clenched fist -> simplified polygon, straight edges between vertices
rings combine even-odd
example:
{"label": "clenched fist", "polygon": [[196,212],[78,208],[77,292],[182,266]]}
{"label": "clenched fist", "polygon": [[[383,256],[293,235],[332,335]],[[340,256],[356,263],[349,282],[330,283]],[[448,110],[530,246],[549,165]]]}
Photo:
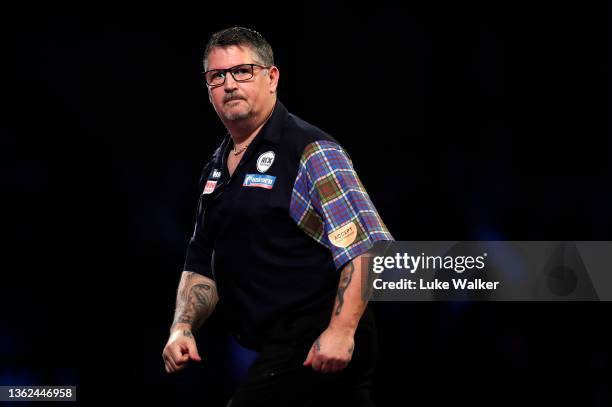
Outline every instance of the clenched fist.
{"label": "clenched fist", "polygon": [[355,344],[354,341],[354,334],[349,331],[345,331],[335,330],[328,327],[315,341],[310,350],[305,361],[303,362],[303,366],[309,366],[313,369],[322,373],[330,373],[339,371],[345,369],[351,360]]}
{"label": "clenched fist", "polygon": [[187,366],[190,360],[200,362],[201,358],[198,353],[197,346],[191,331],[187,329],[177,329],[172,332],[164,349],[162,355],[165,364],[165,368],[168,373],[173,373],[181,370]]}

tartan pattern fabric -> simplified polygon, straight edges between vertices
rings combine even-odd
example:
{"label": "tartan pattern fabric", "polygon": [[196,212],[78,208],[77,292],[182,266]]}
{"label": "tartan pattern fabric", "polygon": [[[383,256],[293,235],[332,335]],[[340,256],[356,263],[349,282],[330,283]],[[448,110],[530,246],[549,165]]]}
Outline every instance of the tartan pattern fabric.
{"label": "tartan pattern fabric", "polygon": [[[378,214],[370,198],[357,175],[348,154],[335,142],[320,139],[307,145],[300,160],[300,165],[291,196],[290,211],[291,217],[304,232],[331,250],[334,262],[338,269],[354,258],[368,251],[376,240],[394,240]],[[352,226],[351,221],[355,227],[355,239],[345,247],[340,247],[330,241],[330,234],[343,228]]]}

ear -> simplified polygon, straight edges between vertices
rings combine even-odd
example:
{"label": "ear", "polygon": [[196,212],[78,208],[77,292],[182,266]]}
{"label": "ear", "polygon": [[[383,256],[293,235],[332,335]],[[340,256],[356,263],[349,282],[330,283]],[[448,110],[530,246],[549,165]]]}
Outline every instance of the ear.
{"label": "ear", "polygon": [[270,93],[276,93],[276,92],[278,85],[280,75],[280,71],[279,70],[276,66],[273,66],[269,68],[270,91]]}
{"label": "ear", "polygon": [[212,104],[213,103],[211,94],[210,87],[207,85],[206,84],[208,96],[209,102]]}

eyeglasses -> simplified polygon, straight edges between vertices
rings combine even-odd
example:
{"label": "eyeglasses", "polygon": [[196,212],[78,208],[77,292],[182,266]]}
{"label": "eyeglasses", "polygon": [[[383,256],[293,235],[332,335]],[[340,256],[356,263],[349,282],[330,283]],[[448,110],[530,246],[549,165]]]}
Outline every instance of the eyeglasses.
{"label": "eyeglasses", "polygon": [[225,83],[226,76],[227,72],[230,72],[234,80],[238,82],[243,82],[252,79],[254,75],[254,67],[258,67],[264,69],[270,68],[272,66],[264,66],[256,64],[242,64],[225,69],[215,69],[204,72],[205,80],[209,86],[219,86]]}

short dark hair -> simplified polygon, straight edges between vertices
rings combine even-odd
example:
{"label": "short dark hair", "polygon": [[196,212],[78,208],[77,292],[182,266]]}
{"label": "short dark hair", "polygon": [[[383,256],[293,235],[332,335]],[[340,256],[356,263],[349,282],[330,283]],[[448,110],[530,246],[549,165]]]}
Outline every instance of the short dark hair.
{"label": "short dark hair", "polygon": [[213,34],[207,44],[204,54],[203,64],[205,69],[207,68],[208,56],[214,47],[245,46],[249,46],[259,59],[258,63],[268,66],[274,65],[274,60],[272,47],[260,33],[254,30],[242,27],[231,27],[217,32]]}

